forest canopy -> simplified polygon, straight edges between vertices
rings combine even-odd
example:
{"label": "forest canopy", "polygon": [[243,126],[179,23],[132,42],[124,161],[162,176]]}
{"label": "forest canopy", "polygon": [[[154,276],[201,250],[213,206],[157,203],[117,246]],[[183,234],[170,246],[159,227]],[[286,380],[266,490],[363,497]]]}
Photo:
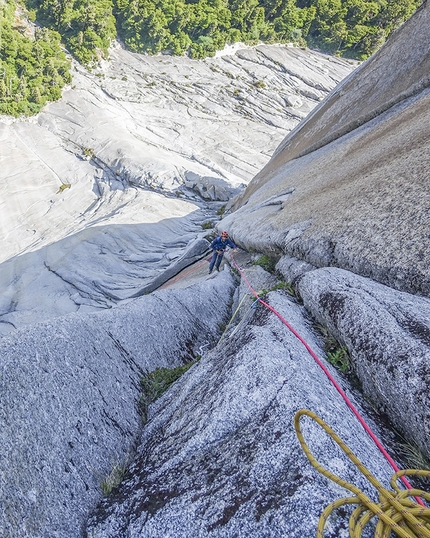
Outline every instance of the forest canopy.
{"label": "forest canopy", "polygon": [[128,47],[134,51],[155,53],[167,49],[176,54],[189,53],[192,57],[201,58],[212,54],[229,43],[241,41],[250,45],[261,41],[271,43],[297,42],[330,53],[362,60],[371,55],[397,26],[411,15],[418,5],[417,0],[124,0],[116,0],[115,9],[119,32]]}
{"label": "forest canopy", "polygon": [[63,86],[71,81],[70,64],[60,46],[61,36],[56,32],[43,28],[35,28],[33,36],[27,36],[17,25],[15,13],[16,6],[14,2],[6,2],[0,6],[0,113],[14,116],[35,114],[42,108],[47,101],[54,101],[60,98]]}
{"label": "forest canopy", "polygon": [[391,32],[412,14],[421,0],[27,0],[27,6],[35,10],[40,23],[60,33],[66,46],[79,61],[87,64],[97,59],[98,55],[106,55],[109,44],[117,34],[132,51],[154,53],[165,51],[178,55],[187,54],[194,58],[201,58],[212,55],[227,44],[240,41],[247,44],[296,42],[330,53],[362,60],[371,55],[386,39]]}
{"label": "forest canopy", "polygon": [[241,41],[247,44],[293,42],[332,54],[363,60],[377,50],[392,32],[415,11],[422,0],[24,0],[27,20],[37,22],[32,35],[28,35],[29,24],[25,25],[17,14],[25,8],[12,0],[0,0],[0,113],[16,115],[37,113],[46,102],[60,98],[62,86],[70,81],[70,64],[61,48],[61,43],[82,65],[91,66],[107,55],[110,42],[118,36],[131,51],[155,54],[161,52],[198,58],[211,56],[226,45]]}

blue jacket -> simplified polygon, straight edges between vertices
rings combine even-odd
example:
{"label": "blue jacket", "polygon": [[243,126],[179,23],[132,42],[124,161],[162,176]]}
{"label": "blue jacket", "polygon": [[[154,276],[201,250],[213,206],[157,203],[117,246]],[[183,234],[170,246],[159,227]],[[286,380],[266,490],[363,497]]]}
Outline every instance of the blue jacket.
{"label": "blue jacket", "polygon": [[235,244],[228,238],[224,241],[220,238],[222,237],[220,236],[218,237],[212,241],[211,246],[211,247],[214,251],[219,250],[225,251],[227,247],[229,247],[233,249],[237,248]]}

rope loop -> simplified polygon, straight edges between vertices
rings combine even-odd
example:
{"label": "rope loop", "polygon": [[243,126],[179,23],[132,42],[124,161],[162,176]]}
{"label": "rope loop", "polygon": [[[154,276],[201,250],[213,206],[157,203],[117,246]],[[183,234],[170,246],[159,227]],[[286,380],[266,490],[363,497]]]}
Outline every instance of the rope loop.
{"label": "rope loop", "polygon": [[[351,538],[360,538],[366,526],[374,517],[379,518],[374,533],[374,538],[389,538],[392,532],[401,538],[430,538],[430,509],[423,504],[418,504],[410,497],[416,497],[430,501],[430,494],[419,489],[400,490],[396,483],[401,476],[410,475],[430,477],[430,471],[409,469],[400,471],[393,474],[390,483],[393,490],[386,489],[371,473],[351,450],[331,428],[317,415],[311,411],[303,409],[296,413],[294,421],[295,430],[300,444],[311,464],[322,474],[342,487],[352,492],[354,496],[339,499],[329,504],[322,513],[319,520],[316,538],[323,538],[325,525],[332,512],[342,506],[351,504],[356,506],[349,519],[349,532]],[[305,415],[319,424],[377,490],[379,495],[379,503],[375,503],[357,487],[334,474],[319,463],[311,452],[301,431],[300,418]]]}

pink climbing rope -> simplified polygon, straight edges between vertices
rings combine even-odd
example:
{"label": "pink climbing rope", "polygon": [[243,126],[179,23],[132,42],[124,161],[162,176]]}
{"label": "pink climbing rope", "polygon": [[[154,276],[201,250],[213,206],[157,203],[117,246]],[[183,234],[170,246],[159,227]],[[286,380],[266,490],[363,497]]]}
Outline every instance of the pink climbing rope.
{"label": "pink climbing rope", "polygon": [[[304,346],[309,353],[317,363],[334,386],[355,416],[394,470],[396,472],[400,471],[399,468],[370,428],[350,400],[346,394],[333,377],[329,371],[308,344],[292,326],[271,306],[260,298],[253,288],[231,254],[231,258],[236,268],[239,272],[252,293],[256,298],[263,305],[276,315],[281,321],[294,335]],[[413,489],[412,485],[408,481],[405,476],[400,477],[407,489]],[[422,506],[425,507],[425,505],[421,499],[415,496],[416,501]]]}

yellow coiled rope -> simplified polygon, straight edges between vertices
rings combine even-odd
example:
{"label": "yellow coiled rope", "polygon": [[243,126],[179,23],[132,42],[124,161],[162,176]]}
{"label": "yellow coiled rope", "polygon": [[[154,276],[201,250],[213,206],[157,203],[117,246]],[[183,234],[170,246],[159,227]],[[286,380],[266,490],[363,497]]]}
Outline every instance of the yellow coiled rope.
{"label": "yellow coiled rope", "polygon": [[[329,426],[319,417],[314,413],[308,410],[299,410],[295,416],[295,430],[300,443],[311,464],[323,475],[352,492],[355,496],[342,498],[329,504],[322,513],[319,520],[316,538],[323,538],[325,525],[331,513],[338,508],[344,505],[357,505],[349,518],[349,532],[351,538],[360,538],[366,526],[374,516],[379,518],[374,534],[374,538],[389,538],[392,532],[402,538],[430,538],[430,509],[417,504],[411,497],[418,497],[430,501],[430,494],[418,489],[400,490],[396,482],[403,475],[414,475],[430,477],[430,471],[409,469],[400,471],[393,474],[390,483],[392,491],[385,488],[381,484],[361,462],[349,448]],[[311,452],[304,439],[300,425],[300,420],[303,415],[307,415],[321,426],[378,491],[380,503],[375,503],[358,488],[337,476],[319,464]]]}

